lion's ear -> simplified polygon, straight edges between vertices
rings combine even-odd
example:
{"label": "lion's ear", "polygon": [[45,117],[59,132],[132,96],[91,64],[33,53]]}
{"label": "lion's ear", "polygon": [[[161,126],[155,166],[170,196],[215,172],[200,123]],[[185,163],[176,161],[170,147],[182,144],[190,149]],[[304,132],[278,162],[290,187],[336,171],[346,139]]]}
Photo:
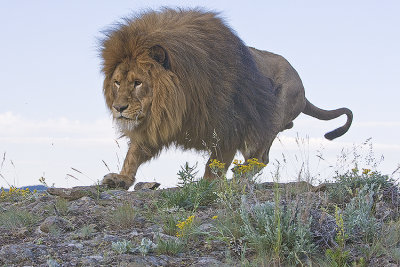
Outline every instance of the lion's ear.
{"label": "lion's ear", "polygon": [[155,45],[149,49],[149,53],[150,57],[156,61],[160,64],[166,69],[170,69],[170,65],[168,56],[167,52],[163,47],[159,45]]}

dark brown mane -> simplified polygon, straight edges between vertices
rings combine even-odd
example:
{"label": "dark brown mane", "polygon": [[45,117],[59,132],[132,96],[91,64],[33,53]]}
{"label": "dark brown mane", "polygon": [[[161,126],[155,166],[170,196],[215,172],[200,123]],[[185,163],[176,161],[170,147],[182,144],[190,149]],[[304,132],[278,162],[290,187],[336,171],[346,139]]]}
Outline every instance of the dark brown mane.
{"label": "dark brown mane", "polygon": [[175,10],[166,8],[159,12],[153,11],[129,19],[115,28],[107,32],[102,44],[103,72],[105,76],[104,91],[108,106],[111,110],[112,97],[108,91],[111,76],[118,64],[129,58],[144,64],[142,55],[152,46],[158,45],[164,48],[168,56],[168,66],[153,76],[156,85],[154,89],[152,122],[146,130],[140,134],[144,142],[149,142],[154,147],[167,145],[174,143],[189,148],[204,149],[204,142],[210,143],[214,132],[221,137],[220,146],[238,146],[249,133],[255,138],[259,138],[264,129],[273,126],[269,116],[274,116],[275,97],[272,82],[260,74],[247,47],[219,17],[216,13],[197,10]]}

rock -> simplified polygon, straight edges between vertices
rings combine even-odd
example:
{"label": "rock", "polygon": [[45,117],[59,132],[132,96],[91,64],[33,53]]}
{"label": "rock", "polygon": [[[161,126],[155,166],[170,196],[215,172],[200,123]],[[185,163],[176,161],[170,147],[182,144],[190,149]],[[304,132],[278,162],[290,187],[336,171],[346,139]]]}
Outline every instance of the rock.
{"label": "rock", "polygon": [[96,205],[95,201],[92,198],[85,196],[77,200],[72,202],[70,206],[68,207],[68,211],[74,214],[77,213],[81,213],[85,212],[86,213],[94,207],[96,206]]}
{"label": "rock", "polygon": [[113,190],[108,190],[100,193],[100,199],[108,200],[111,199],[119,199],[127,195],[129,192],[125,190],[120,190],[117,189]]}
{"label": "rock", "polygon": [[143,190],[156,190],[160,185],[160,183],[154,182],[139,182],[134,186],[134,190],[136,191]]}
{"label": "rock", "polygon": [[43,232],[48,233],[53,230],[59,230],[63,232],[65,232],[73,230],[73,227],[70,222],[66,220],[61,217],[57,216],[51,216],[47,218],[46,218],[44,222],[39,226],[39,229]]}
{"label": "rock", "polygon": [[391,205],[383,201],[379,201],[378,203],[377,201],[375,208],[375,212],[376,218],[385,221],[389,219],[394,219],[396,216],[394,209],[391,208]]}
{"label": "rock", "polygon": [[83,244],[79,243],[71,243],[66,246],[71,247],[73,247],[79,249],[83,249],[84,245],[83,247]]}
{"label": "rock", "polygon": [[206,266],[219,266],[223,265],[222,262],[221,262],[214,258],[210,257],[199,257],[196,262],[194,262],[191,266],[197,267]]}
{"label": "rock", "polygon": [[312,216],[311,229],[311,233],[312,231],[314,237],[315,243],[323,247],[329,247],[336,243],[334,242],[336,234],[336,221],[334,217],[327,213],[314,209],[310,209],[310,216]]}
{"label": "rock", "polygon": [[82,260],[83,267],[84,266],[99,266],[99,262],[102,262],[104,258],[100,255],[95,255],[91,256],[88,256]]}
{"label": "rock", "polygon": [[335,186],[334,185],[334,183],[323,183],[315,187],[310,191],[315,192],[324,192],[329,189],[329,187]]}
{"label": "rock", "polygon": [[0,253],[0,260],[4,261],[6,263],[20,263],[32,259],[34,255],[31,248],[29,248],[23,245],[17,244],[19,245],[6,245],[1,248]]}
{"label": "rock", "polygon": [[313,191],[315,187],[309,183],[305,181],[301,181],[297,182],[281,183],[270,182],[266,182],[258,184],[256,186],[257,189],[274,189],[275,187],[282,188],[287,188],[285,189],[294,188],[298,188],[302,190],[300,191],[309,191],[309,190]]}
{"label": "rock", "polygon": [[205,224],[201,224],[198,228],[199,231],[202,232],[207,232],[212,228],[214,227],[213,224],[209,223],[203,223]]}
{"label": "rock", "polygon": [[153,233],[153,240],[157,240],[159,238],[163,240],[169,240],[178,241],[179,239],[178,237],[169,235],[163,233],[157,232],[158,233]]}
{"label": "rock", "polygon": [[113,242],[118,241],[121,239],[117,236],[108,234],[105,234],[102,239],[103,240],[109,242]]}
{"label": "rock", "polygon": [[135,230],[133,230],[133,231],[128,234],[132,237],[141,235]]}
{"label": "rock", "polygon": [[49,194],[58,196],[71,201],[74,200],[81,198],[85,196],[93,198],[97,198],[99,197],[102,190],[105,190],[106,186],[102,186],[98,185],[100,186],[81,186],[70,188],[48,188],[47,191]]}
{"label": "rock", "polygon": [[20,238],[22,238],[26,236],[27,236],[27,235],[29,232],[29,230],[25,227],[21,228],[19,228],[15,233],[16,236]]}

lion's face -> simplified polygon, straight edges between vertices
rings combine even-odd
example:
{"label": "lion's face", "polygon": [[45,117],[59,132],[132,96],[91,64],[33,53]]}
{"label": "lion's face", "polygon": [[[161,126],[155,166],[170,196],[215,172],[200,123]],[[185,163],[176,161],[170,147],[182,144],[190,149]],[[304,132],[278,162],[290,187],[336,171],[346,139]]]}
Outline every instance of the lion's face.
{"label": "lion's face", "polygon": [[151,80],[147,71],[142,67],[133,63],[120,63],[117,67],[112,76],[110,83],[113,98],[111,108],[112,113],[115,121],[122,131],[131,131],[145,122],[149,114],[153,93]]}

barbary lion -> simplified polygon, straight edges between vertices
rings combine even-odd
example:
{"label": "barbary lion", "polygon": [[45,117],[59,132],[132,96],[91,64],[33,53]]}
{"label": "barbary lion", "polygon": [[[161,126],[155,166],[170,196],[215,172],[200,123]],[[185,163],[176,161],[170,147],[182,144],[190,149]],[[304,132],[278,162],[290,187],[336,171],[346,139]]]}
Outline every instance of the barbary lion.
{"label": "barbary lion", "polygon": [[[313,105],[306,99],[301,79],[293,67],[281,56],[246,46],[224,22],[215,13],[196,9],[186,10],[165,8],[160,11],[150,11],[129,19],[106,32],[101,44],[102,70],[105,76],[103,89],[106,102],[121,133],[130,139],[128,151],[120,174],[112,173],[105,176],[102,183],[114,187],[122,187],[128,189],[134,182],[137,169],[143,163],[158,155],[163,148],[173,145],[186,149],[204,150],[215,142],[216,135],[219,140],[216,148],[211,151],[210,159],[216,159],[225,163],[228,168],[236,152],[240,151],[246,160],[250,158],[257,158],[264,163],[268,163],[269,148],[278,133],[293,126],[293,121],[301,112],[322,120],[330,120],[344,114],[348,116],[345,125],[326,134],[326,138],[331,140],[340,136],[347,132],[352,122],[352,113],[349,109],[323,110]],[[213,179],[213,175],[207,164],[204,177]]]}

